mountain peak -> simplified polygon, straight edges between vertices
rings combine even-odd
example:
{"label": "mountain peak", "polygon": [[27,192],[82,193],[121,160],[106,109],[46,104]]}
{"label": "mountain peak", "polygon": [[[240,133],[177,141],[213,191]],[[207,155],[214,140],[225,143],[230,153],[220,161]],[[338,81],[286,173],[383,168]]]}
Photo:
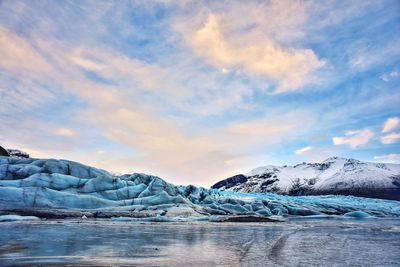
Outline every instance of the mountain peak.
{"label": "mountain peak", "polygon": [[337,156],[331,156],[333,157],[329,157],[322,162],[326,162],[335,161],[342,160],[347,160],[347,158],[345,158]]}
{"label": "mountain peak", "polygon": [[359,160],[351,158],[347,158],[336,156],[332,156],[334,157],[330,157],[324,160],[323,163],[332,162],[349,162],[347,161],[354,162],[360,162]]}
{"label": "mountain peak", "polygon": [[215,184],[213,187],[222,190],[245,192],[268,193],[266,192],[294,195],[315,195],[334,194],[351,195],[369,197],[395,199],[400,200],[400,164],[390,164],[363,162],[355,159],[339,157],[334,157],[330,157],[320,163],[303,163],[292,166],[285,166],[280,167],[268,165],[256,168],[246,174],[241,175],[241,179],[236,179],[234,183],[226,183],[229,178]]}

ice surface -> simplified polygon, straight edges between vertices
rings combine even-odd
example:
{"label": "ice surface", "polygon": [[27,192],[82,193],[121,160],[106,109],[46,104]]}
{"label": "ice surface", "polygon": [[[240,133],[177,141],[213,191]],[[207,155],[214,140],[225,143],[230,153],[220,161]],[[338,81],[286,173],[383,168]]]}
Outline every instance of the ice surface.
{"label": "ice surface", "polygon": [[340,196],[321,196],[295,197],[272,194],[245,193],[222,191],[192,186],[175,186],[158,177],[144,174],[135,173],[131,175],[113,175],[108,172],[71,161],[50,159],[20,159],[8,157],[0,157],[0,208],[32,208],[69,209],[127,211],[154,211],[157,216],[168,217],[193,218],[205,216],[224,215],[237,216],[241,215],[267,217],[272,215],[285,216],[289,215],[302,216],[325,215],[342,215],[349,212],[357,211],[362,212],[375,216],[400,216],[400,202],[396,201]]}
{"label": "ice surface", "polygon": [[203,216],[190,207],[185,205],[185,206],[182,205],[178,207],[171,207],[167,212],[165,216],[170,217],[199,217]]}
{"label": "ice surface", "polygon": [[28,216],[10,215],[0,215],[0,222],[20,221],[37,220],[41,220],[37,217],[33,216]]}
{"label": "ice surface", "polygon": [[368,213],[360,211],[355,211],[351,212],[348,212],[343,215],[346,217],[357,218],[359,219],[368,218],[371,216]]}
{"label": "ice surface", "polygon": [[[176,220],[171,223],[144,222],[136,223],[130,218],[125,218],[130,222],[125,222],[120,218],[110,221],[93,221],[80,219],[71,221],[54,221],[10,222],[0,223],[0,266],[7,266],[215,266],[398,266],[400,254],[400,219],[382,218],[368,220],[317,220],[304,217],[295,217],[300,219],[279,223],[223,223],[181,222]],[[159,220],[164,220],[163,216],[159,216]]]}

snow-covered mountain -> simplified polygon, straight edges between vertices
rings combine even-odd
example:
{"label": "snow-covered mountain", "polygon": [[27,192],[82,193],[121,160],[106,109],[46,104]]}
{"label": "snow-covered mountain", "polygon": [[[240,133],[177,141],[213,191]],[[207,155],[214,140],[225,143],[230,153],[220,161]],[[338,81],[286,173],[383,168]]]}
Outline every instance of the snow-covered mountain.
{"label": "snow-covered mountain", "polygon": [[292,195],[324,195],[328,194],[349,195],[400,200],[400,164],[389,164],[365,162],[353,159],[349,159],[337,157],[331,157],[320,163],[304,163],[293,166],[267,166],[256,168],[246,174],[236,175],[216,183],[211,187],[222,191],[253,192],[263,193],[267,192]]}

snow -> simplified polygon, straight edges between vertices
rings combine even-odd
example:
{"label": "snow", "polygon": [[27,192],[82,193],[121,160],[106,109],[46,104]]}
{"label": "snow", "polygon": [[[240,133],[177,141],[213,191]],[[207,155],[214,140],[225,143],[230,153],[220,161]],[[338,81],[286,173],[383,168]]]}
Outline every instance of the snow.
{"label": "snow", "polygon": [[218,183],[213,187],[222,190],[241,192],[270,192],[283,194],[300,195],[309,194],[313,195],[320,194],[335,194],[352,195],[383,198],[400,200],[400,164],[388,164],[364,162],[353,159],[349,159],[335,157],[326,159],[326,160],[320,163],[304,163],[293,166],[287,166],[279,167],[271,165],[257,168],[244,175],[247,178],[245,182],[237,183],[234,185],[228,183],[224,186],[220,187],[222,181]]}
{"label": "snow", "polygon": [[[151,211],[155,214],[147,220],[170,221],[174,218],[197,220],[204,217],[221,216],[284,216],[337,215],[342,215],[348,212],[359,211],[376,216],[400,216],[400,202],[396,201],[340,196],[318,196],[298,197],[279,195],[268,193],[246,193],[226,191],[221,191],[192,186],[176,186],[165,181],[159,177],[138,173],[122,175],[114,175],[102,170],[71,161],[50,159],[19,159],[7,157],[0,157],[0,208],[36,208],[59,209],[75,209],[97,211],[108,210],[117,211]],[[293,168],[310,169],[315,169],[304,164]],[[383,166],[388,168],[392,172],[391,166]],[[340,164],[336,162],[330,165]]]}
{"label": "snow", "polygon": [[20,150],[16,149],[6,149],[10,156],[10,157],[23,158],[29,158],[29,154]]}
{"label": "snow", "polygon": [[180,205],[182,206],[174,207],[170,208],[167,212],[165,216],[170,217],[187,217],[185,218],[192,217],[201,217],[202,215],[197,212],[192,208],[188,206],[184,206]]}
{"label": "snow", "polygon": [[28,216],[10,215],[0,215],[0,222],[18,221],[39,220],[41,220],[37,217],[33,216]]}
{"label": "snow", "polygon": [[267,208],[263,208],[261,209],[256,211],[256,214],[263,216],[267,216],[265,217],[271,216],[273,215],[271,211]]}
{"label": "snow", "polygon": [[114,217],[110,220],[120,222],[184,222],[203,221],[209,221],[209,217],[201,216],[197,216],[197,215],[193,217],[187,216],[174,216],[176,217],[170,216],[163,216],[157,215],[159,216],[152,217],[136,218],[119,216],[121,217]]}

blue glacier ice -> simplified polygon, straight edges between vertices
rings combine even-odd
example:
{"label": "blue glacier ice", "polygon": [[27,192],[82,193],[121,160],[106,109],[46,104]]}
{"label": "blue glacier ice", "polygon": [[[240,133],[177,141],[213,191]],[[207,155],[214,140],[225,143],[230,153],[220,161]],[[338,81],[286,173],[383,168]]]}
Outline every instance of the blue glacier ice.
{"label": "blue glacier ice", "polygon": [[372,217],[367,213],[362,211],[351,211],[353,212],[348,212],[344,214],[344,217],[348,217],[360,219]]}
{"label": "blue glacier ice", "polygon": [[281,216],[310,216],[341,215],[346,214],[351,217],[384,216],[400,216],[400,202],[396,201],[364,198],[347,196],[305,196],[299,197],[279,195],[268,193],[254,193],[222,192],[218,190],[192,186],[177,186],[169,183],[158,177],[139,173],[120,175],[114,175],[106,171],[71,161],[51,159],[16,158],[0,156],[0,208],[28,208],[71,209],[105,211],[152,211],[155,216],[162,216],[156,220],[165,221],[169,218],[202,218],[206,216],[256,216],[260,217]]}
{"label": "blue glacier ice", "polygon": [[0,222],[20,221],[24,221],[39,220],[39,218],[34,216],[28,216],[10,215],[0,215]]}

